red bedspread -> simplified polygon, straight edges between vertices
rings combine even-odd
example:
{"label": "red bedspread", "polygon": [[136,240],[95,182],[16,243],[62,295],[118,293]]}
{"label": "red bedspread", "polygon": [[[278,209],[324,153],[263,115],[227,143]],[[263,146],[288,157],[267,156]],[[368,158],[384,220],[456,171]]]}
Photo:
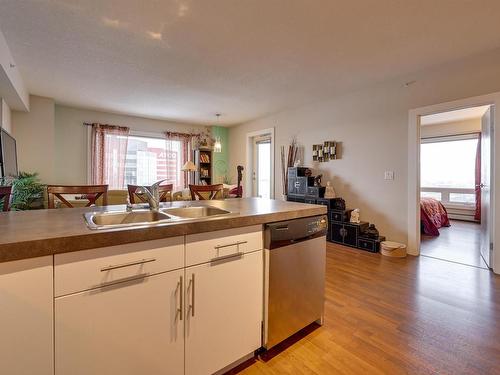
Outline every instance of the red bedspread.
{"label": "red bedspread", "polygon": [[421,217],[422,229],[423,233],[433,236],[439,236],[439,228],[443,227],[449,227],[450,223],[446,209],[438,200],[431,198],[421,198],[421,204],[420,202],[421,212]]}

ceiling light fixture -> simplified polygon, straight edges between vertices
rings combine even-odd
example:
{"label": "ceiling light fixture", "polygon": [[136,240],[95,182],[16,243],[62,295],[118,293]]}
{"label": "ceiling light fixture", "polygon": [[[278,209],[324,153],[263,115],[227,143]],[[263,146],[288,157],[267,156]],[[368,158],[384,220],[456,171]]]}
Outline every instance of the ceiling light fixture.
{"label": "ceiling light fixture", "polygon": [[[217,153],[221,153],[222,151],[222,146],[221,141],[219,136],[217,136],[216,138],[215,136],[214,148],[214,152]],[[217,118],[216,124],[219,124],[219,119],[221,115],[222,114],[218,113],[216,114]]]}

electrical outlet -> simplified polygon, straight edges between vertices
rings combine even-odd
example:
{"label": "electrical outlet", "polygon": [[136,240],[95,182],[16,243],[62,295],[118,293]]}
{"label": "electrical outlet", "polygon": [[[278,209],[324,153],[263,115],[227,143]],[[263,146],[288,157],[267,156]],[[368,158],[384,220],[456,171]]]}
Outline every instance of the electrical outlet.
{"label": "electrical outlet", "polygon": [[392,171],[385,171],[384,178],[386,180],[394,180],[394,172]]}

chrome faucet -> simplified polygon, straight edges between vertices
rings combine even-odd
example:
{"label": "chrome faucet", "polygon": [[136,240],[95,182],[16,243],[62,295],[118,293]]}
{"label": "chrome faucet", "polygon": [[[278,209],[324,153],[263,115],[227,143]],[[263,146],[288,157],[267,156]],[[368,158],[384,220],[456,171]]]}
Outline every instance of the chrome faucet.
{"label": "chrome faucet", "polygon": [[136,193],[143,194],[144,194],[148,202],[150,210],[153,211],[157,211],[159,210],[160,200],[159,187],[162,182],[166,181],[166,179],[165,179],[158,181],[153,184],[150,186],[140,186],[136,191]]}

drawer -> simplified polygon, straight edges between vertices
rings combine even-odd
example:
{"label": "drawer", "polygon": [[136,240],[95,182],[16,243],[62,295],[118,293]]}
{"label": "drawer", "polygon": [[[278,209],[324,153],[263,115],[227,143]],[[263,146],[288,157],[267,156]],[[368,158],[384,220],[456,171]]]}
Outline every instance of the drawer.
{"label": "drawer", "polygon": [[148,241],[60,254],[54,255],[54,279],[55,297],[104,286],[115,283],[184,267],[184,237],[173,237],[159,240]]}
{"label": "drawer", "polygon": [[263,234],[261,225],[255,226],[236,228],[227,230],[195,234],[186,236],[186,266],[194,265],[208,262],[238,254],[239,253],[246,253],[263,249]]}
{"label": "drawer", "polygon": [[361,249],[366,250],[372,252],[377,252],[376,241],[371,239],[366,239],[358,238],[358,247]]}
{"label": "drawer", "polygon": [[331,210],[330,213],[330,219],[331,221],[342,222],[348,222],[350,219],[350,214],[352,210],[345,211],[335,210]]}

